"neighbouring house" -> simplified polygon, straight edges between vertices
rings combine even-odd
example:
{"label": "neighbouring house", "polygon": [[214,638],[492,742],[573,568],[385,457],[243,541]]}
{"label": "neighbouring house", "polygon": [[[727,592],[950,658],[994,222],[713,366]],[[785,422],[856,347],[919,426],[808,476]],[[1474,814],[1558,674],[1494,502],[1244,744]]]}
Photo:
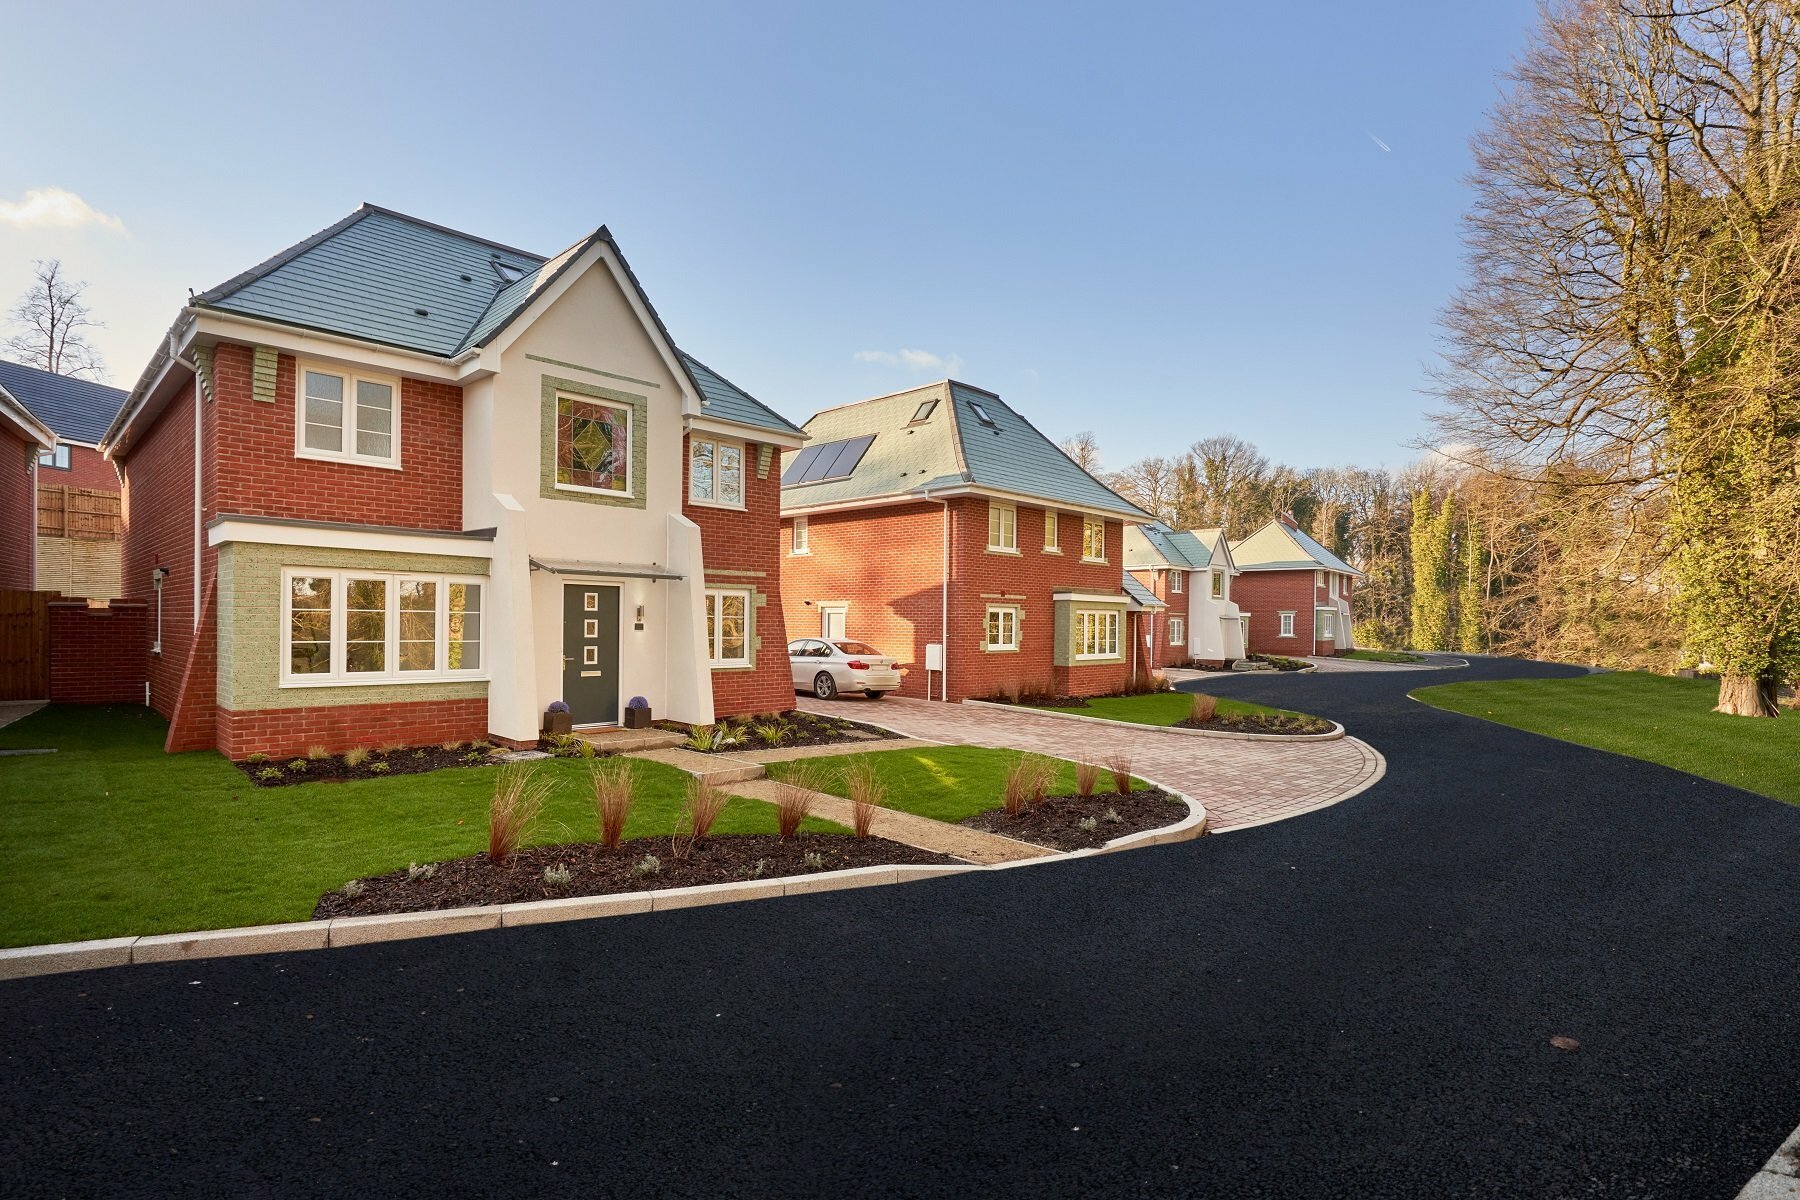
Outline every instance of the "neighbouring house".
{"label": "neighbouring house", "polygon": [[1291,516],[1284,514],[1229,547],[1239,574],[1235,587],[1237,603],[1247,621],[1249,653],[1294,656],[1332,656],[1352,650],[1352,597],[1355,581],[1367,578],[1298,528]]}
{"label": "neighbouring house", "polygon": [[995,394],[951,380],[818,413],[805,426],[811,442],[784,457],[782,505],[786,555],[782,588],[790,634],[857,639],[899,659],[905,669],[901,695],[955,700],[1032,691],[1087,696],[1115,691],[1148,669],[1137,627],[1144,610],[1121,585],[1125,525],[1152,519],[1087,473]]}
{"label": "neighbouring house", "polygon": [[643,696],[657,717],[708,723],[720,715],[792,708],[780,589],[778,452],[804,444],[800,429],[676,347],[606,227],[548,258],[370,205],[187,303],[105,439],[125,481],[125,588],[149,601],[149,703],[170,718],[169,750],[215,747],[232,758],[362,744],[490,738],[516,747],[536,741],[547,705],[564,700],[577,727],[617,724],[630,697]]}
{"label": "neighbouring house", "polygon": [[4,387],[0,384],[0,590],[34,590],[36,572],[37,479],[40,456],[56,447],[55,433]]}
{"label": "neighbouring house", "polygon": [[36,473],[30,516],[21,528],[8,528],[7,537],[31,540],[36,589],[76,598],[110,599],[120,596],[120,483],[118,473],[99,451],[99,441],[128,394],[122,390],[0,359],[0,392],[27,410],[53,434],[53,445],[39,447],[35,455]]}
{"label": "neighbouring house", "polygon": [[1125,565],[1126,573],[1164,606],[1164,611],[1149,618],[1152,665],[1158,667],[1194,664],[1221,668],[1245,656],[1243,617],[1231,596],[1232,580],[1237,573],[1221,529],[1176,530],[1160,521],[1125,528]]}

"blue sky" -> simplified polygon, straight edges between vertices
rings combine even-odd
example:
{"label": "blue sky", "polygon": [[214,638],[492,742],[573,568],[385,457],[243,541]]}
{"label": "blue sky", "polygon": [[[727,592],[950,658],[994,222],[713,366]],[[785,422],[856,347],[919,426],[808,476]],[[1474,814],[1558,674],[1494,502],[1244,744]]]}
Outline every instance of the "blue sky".
{"label": "blue sky", "polygon": [[1054,438],[1093,428],[1108,468],[1215,433],[1234,432],[1294,466],[1404,463],[1430,401],[1418,391],[1436,351],[1435,314],[1457,282],[1469,141],[1534,20],[1532,1],[1078,6],[334,4],[53,5],[0,0],[0,19],[17,43],[51,50],[9,59],[9,95],[54,98],[0,128],[0,299],[20,292],[34,257],[58,257],[89,289],[113,383],[129,386],[190,288],[202,291],[369,201],[547,254],[608,223],[679,343],[791,417],[951,374],[1002,394]]}

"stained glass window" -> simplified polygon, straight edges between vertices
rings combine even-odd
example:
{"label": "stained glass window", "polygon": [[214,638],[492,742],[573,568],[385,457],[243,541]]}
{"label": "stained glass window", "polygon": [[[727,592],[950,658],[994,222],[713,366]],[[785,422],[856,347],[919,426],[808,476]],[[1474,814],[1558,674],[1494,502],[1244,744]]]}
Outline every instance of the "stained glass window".
{"label": "stained glass window", "polygon": [[628,409],[596,401],[560,395],[557,401],[557,483],[562,485],[599,491],[624,493],[630,490],[630,437]]}

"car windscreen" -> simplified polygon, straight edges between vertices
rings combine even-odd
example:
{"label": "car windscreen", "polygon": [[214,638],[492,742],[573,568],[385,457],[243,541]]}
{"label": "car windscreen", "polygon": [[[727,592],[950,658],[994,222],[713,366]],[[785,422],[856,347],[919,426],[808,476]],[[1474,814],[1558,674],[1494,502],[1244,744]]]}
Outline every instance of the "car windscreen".
{"label": "car windscreen", "polygon": [[863,643],[851,641],[841,641],[832,644],[842,653],[850,655],[879,655],[878,651]]}

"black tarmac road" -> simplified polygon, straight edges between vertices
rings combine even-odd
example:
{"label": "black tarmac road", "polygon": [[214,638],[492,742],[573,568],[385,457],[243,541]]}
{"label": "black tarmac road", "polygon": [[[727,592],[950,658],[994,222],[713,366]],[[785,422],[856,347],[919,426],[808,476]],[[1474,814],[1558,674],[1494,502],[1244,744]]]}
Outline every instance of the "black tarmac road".
{"label": "black tarmac road", "polygon": [[896,887],[321,952],[102,971],[0,983],[0,1192],[7,1195],[744,1196],[1198,1195],[1228,1197],[1731,1197],[1800,1119],[1800,810],[1670,771],[1438,711],[1406,699],[1409,688],[1457,679],[1560,672],[1560,668],[1483,661],[1464,671],[1228,679],[1208,688],[1339,718],[1389,758],[1386,780],[1352,800],[1297,819],[1173,847]]}

